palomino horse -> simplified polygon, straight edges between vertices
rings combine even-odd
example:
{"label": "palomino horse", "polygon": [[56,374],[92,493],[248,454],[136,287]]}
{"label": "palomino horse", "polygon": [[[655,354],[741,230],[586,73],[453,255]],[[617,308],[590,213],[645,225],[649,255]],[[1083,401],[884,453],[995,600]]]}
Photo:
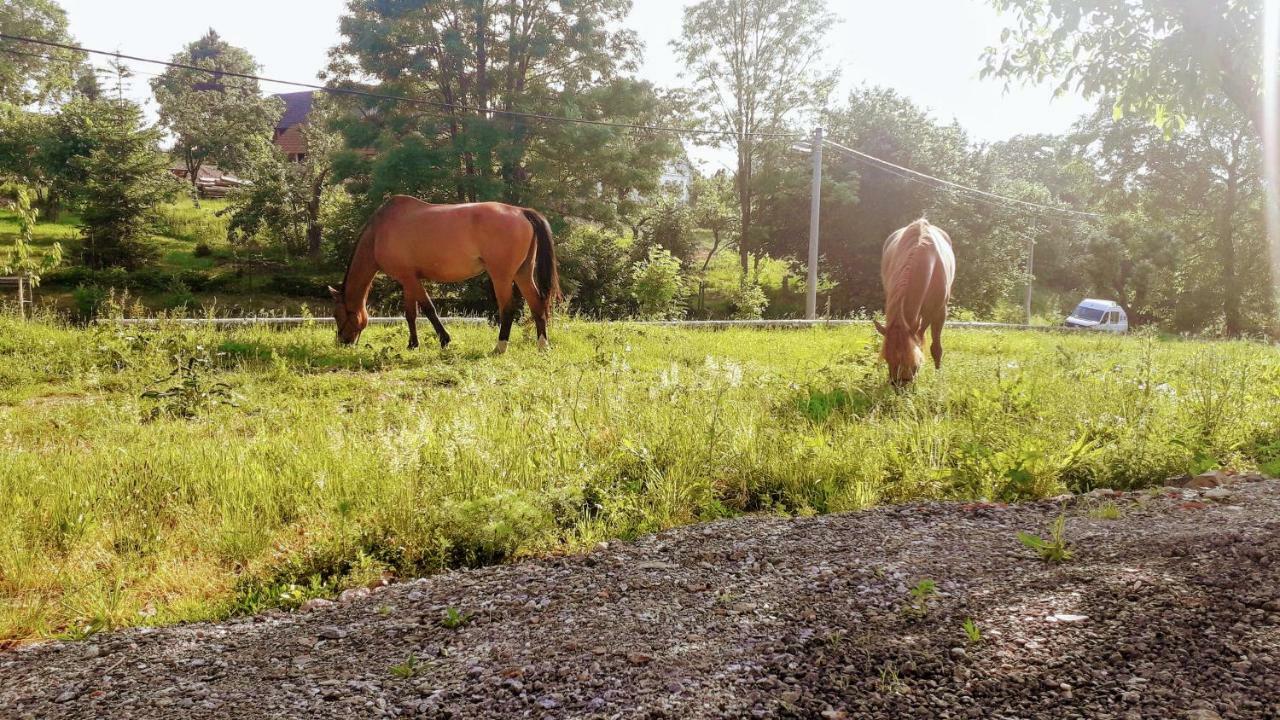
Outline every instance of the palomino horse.
{"label": "palomino horse", "polygon": [[892,234],[885,242],[882,258],[882,281],[886,295],[886,326],[875,321],[876,329],[885,337],[881,353],[888,365],[890,382],[900,387],[912,381],[923,363],[922,349],[926,327],[931,330],[931,354],[936,368],[941,368],[942,353],[941,335],[946,316],[951,287],[955,276],[955,260],[950,238],[946,232],[922,219]]}
{"label": "palomino horse", "polygon": [[545,218],[536,211],[493,202],[436,206],[408,196],[396,195],[387,200],[368,221],[355,248],[340,289],[329,288],[333,298],[338,341],[353,344],[368,324],[367,299],[375,275],[379,270],[402,285],[404,293],[404,310],[409,330],[409,349],[418,347],[416,320],[419,306],[425,311],[443,349],[451,341],[420,281],[424,280],[447,283],[465,281],[487,271],[494,287],[500,316],[500,332],[495,354],[505,352],[514,315],[513,283],[528,303],[536,325],[539,349],[548,348],[546,328],[550,305],[560,294],[557,266],[550,227]]}

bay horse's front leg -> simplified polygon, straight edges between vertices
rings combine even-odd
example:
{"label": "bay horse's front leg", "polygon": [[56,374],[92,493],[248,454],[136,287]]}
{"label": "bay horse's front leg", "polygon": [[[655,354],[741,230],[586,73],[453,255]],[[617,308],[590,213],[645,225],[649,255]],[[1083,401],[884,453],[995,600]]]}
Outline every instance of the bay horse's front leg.
{"label": "bay horse's front leg", "polygon": [[450,336],[445,329],[438,315],[435,307],[429,296],[424,291],[421,304],[437,335],[442,350],[447,348],[451,340]]}
{"label": "bay horse's front leg", "polygon": [[409,338],[408,349],[412,350],[419,347],[419,343],[416,330],[417,306],[417,300],[406,290],[404,300],[404,312],[409,331]]}

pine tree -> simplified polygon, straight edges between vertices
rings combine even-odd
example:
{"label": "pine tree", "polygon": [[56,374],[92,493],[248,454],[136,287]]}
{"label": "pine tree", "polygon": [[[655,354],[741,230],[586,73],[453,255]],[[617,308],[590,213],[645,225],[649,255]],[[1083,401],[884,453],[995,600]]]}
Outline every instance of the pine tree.
{"label": "pine tree", "polygon": [[135,268],[155,258],[157,251],[150,243],[157,205],[173,197],[177,183],[167,171],[167,160],[159,148],[161,133],[157,128],[145,126],[140,106],[123,98],[123,86],[128,74],[127,68],[117,64],[113,69],[116,76],[115,99],[92,102],[92,111],[96,118],[89,131],[94,135],[90,154],[72,159],[83,175],[82,254],[85,264],[99,268],[113,266]]}

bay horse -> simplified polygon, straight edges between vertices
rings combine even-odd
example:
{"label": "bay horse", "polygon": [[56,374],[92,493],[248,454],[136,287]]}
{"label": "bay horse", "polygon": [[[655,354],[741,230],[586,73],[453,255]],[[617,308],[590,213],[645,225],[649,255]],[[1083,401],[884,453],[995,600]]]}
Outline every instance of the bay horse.
{"label": "bay horse", "polygon": [[885,309],[886,325],[875,322],[876,329],[884,338],[881,356],[887,362],[890,382],[898,387],[913,381],[923,362],[924,333],[927,328],[931,331],[931,354],[936,368],[940,369],[943,355],[941,336],[955,272],[955,259],[949,234],[922,218],[888,237],[883,247],[881,275],[886,297]]}
{"label": "bay horse", "polygon": [[434,328],[442,350],[451,340],[420,281],[460,283],[487,271],[494,287],[500,318],[499,339],[493,353],[505,353],[515,312],[513,285],[517,288],[529,306],[536,325],[539,350],[549,348],[546,330],[550,306],[560,295],[557,263],[549,222],[535,210],[493,202],[462,204],[431,204],[410,196],[394,195],[373,213],[360,235],[340,288],[328,287],[333,299],[338,342],[349,345],[356,342],[368,323],[367,300],[376,272],[381,271],[403,287],[404,311],[409,330],[409,349],[418,348],[416,318],[420,307]]}

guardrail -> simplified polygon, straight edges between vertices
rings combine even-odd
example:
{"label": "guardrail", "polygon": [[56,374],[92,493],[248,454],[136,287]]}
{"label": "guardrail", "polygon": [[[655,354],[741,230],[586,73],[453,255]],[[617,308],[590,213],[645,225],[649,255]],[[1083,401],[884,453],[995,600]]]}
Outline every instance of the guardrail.
{"label": "guardrail", "polygon": [[[810,320],[792,319],[768,319],[764,320],[743,320],[595,321],[606,324],[707,329],[751,328],[762,329],[800,329],[814,327],[829,327],[871,325],[871,320],[835,319]],[[252,326],[261,326],[287,328],[313,323],[322,325],[333,321],[328,318],[282,317],[245,317],[241,318],[180,318],[170,319],[144,318],[99,320],[99,324],[115,324],[129,326],[179,325],[188,326],[212,326],[216,328],[230,328]],[[986,329],[1050,331],[1070,331],[1071,329],[1058,326],[1042,326],[987,322],[956,321],[947,323],[947,327]],[[490,321],[484,317],[456,316],[440,318],[444,324],[486,324]],[[370,325],[392,325],[405,323],[404,317],[370,317]]]}

